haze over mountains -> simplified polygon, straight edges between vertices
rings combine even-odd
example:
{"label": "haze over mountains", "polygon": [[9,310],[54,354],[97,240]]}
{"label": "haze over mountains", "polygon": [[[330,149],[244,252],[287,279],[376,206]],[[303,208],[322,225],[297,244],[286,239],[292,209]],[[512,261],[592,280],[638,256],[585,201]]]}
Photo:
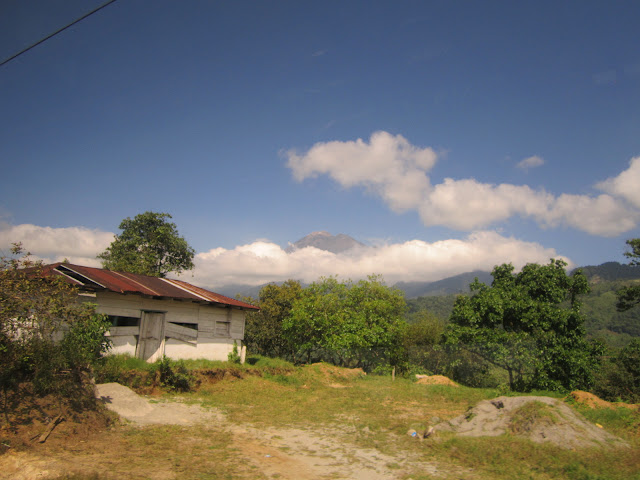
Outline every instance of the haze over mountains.
{"label": "haze over mountains", "polygon": [[341,253],[359,247],[364,247],[364,244],[345,234],[340,233],[335,236],[325,231],[317,231],[309,234],[294,243],[289,245],[285,250],[288,254],[296,250],[311,246],[316,248],[334,253]]}
{"label": "haze over mountains", "polygon": [[[426,281],[398,282],[392,286],[404,291],[407,299],[428,296],[435,296],[465,293],[469,292],[469,285],[476,277],[482,282],[489,284],[493,281],[489,271],[475,270],[432,282]],[[325,231],[317,231],[309,234],[288,246],[285,251],[291,253],[309,247],[313,247],[336,254],[340,253],[347,254],[351,250],[362,248],[372,248],[348,235],[341,233],[334,235]],[[616,262],[607,262],[599,266],[589,266],[581,267],[591,282],[596,283],[601,280],[612,280],[635,279],[640,278],[640,269]],[[234,284],[216,288],[219,293],[233,297],[239,294],[245,296],[257,298],[260,290],[266,284],[257,286],[253,285]]]}

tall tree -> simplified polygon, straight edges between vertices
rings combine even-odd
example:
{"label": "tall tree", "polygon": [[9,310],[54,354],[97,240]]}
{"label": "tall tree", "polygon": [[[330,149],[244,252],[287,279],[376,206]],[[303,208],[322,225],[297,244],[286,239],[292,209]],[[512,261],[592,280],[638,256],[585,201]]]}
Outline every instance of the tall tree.
{"label": "tall tree", "polygon": [[511,388],[523,391],[535,388],[555,390],[564,389],[587,388],[593,381],[593,374],[598,365],[598,358],[602,351],[601,346],[587,342],[585,338],[584,319],[580,311],[579,295],[587,293],[589,288],[586,278],[579,270],[569,277],[565,272],[566,263],[560,260],[551,260],[548,265],[528,264],[517,274],[513,274],[514,266],[506,264],[495,267],[492,273],[493,281],[491,287],[476,281],[470,285],[473,297],[459,297],[455,304],[446,333],[447,342],[474,353],[489,362],[507,370]]}
{"label": "tall tree", "polygon": [[387,362],[395,347],[406,306],[403,293],[399,290],[386,286],[379,276],[371,276],[366,280],[362,280],[354,284],[350,281],[344,283],[332,278],[324,278],[304,289],[301,296],[293,305],[289,315],[282,324],[283,334],[288,341],[292,351],[296,352],[297,360],[302,358],[328,361],[339,365],[369,368]]}
{"label": "tall tree", "polygon": [[128,217],[122,221],[119,227],[122,231],[121,235],[116,235],[114,240],[106,250],[97,256],[102,262],[103,267],[113,270],[160,277],[165,277],[168,272],[180,273],[184,270],[189,270],[194,267],[193,260],[195,251],[178,232],[175,224],[166,220],[172,218],[170,214],[147,211],[137,215],[132,219]]}
{"label": "tall tree", "polygon": [[248,297],[244,300],[258,306],[260,310],[247,313],[246,320],[245,342],[250,352],[271,357],[286,357],[289,353],[288,344],[282,333],[282,325],[284,320],[289,314],[295,302],[301,297],[303,289],[299,281],[289,279],[281,285],[271,284],[265,286],[260,290],[258,302]]}
{"label": "tall tree", "polygon": [[[640,304],[640,285],[632,285],[630,286],[626,286],[617,291],[617,302],[616,306],[618,311],[625,311],[630,309],[639,304]],[[624,255],[631,259],[630,264],[632,266],[640,266],[640,238],[631,239],[626,242],[631,248],[631,251],[625,252]]]}

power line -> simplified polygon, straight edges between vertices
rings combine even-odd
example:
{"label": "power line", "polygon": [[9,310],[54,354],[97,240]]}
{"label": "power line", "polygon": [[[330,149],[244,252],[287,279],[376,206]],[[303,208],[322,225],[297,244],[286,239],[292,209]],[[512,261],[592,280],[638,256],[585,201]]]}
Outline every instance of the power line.
{"label": "power line", "polygon": [[109,1],[84,15],[72,22],[52,33],[46,37],[29,46],[22,50],[0,63],[0,67],[40,44],[60,33],[70,27],[90,16],[102,9],[115,2],[117,0],[109,0]]}

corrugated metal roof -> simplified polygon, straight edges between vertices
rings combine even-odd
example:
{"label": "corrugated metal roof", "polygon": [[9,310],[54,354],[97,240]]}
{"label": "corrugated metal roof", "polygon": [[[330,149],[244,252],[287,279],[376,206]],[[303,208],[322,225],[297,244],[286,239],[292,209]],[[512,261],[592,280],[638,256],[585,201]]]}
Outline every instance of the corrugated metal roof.
{"label": "corrugated metal roof", "polygon": [[71,284],[78,285],[81,289],[95,291],[105,290],[125,294],[136,294],[160,298],[166,298],[231,306],[243,309],[254,310],[259,310],[259,308],[244,302],[197,287],[181,280],[161,278],[123,272],[117,272],[109,270],[64,263],[56,263],[43,266],[43,273],[47,275],[52,274],[59,275]]}

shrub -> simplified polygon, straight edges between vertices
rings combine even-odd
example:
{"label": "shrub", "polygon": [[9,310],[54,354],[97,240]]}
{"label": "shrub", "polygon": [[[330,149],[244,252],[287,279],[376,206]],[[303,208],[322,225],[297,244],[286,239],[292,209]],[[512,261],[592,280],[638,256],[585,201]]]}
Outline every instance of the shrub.
{"label": "shrub", "polygon": [[238,351],[238,345],[236,341],[234,340],[233,348],[231,352],[228,355],[228,362],[236,364],[240,364],[241,362],[241,357]]}
{"label": "shrub", "polygon": [[170,359],[165,355],[154,364],[159,379],[160,385],[167,389],[182,392],[187,392],[193,390],[195,383],[195,377],[190,373],[183,361],[174,361]]}
{"label": "shrub", "polygon": [[20,404],[20,385],[30,383],[37,395],[55,394],[69,397],[78,406],[90,404],[93,399],[87,387],[91,364],[110,347],[104,335],[108,327],[104,317],[95,314],[95,305],[77,302],[78,290],[56,275],[46,275],[41,264],[30,260],[28,254],[23,255],[20,245],[14,245],[12,251],[13,257],[0,257],[0,392],[5,413]]}

